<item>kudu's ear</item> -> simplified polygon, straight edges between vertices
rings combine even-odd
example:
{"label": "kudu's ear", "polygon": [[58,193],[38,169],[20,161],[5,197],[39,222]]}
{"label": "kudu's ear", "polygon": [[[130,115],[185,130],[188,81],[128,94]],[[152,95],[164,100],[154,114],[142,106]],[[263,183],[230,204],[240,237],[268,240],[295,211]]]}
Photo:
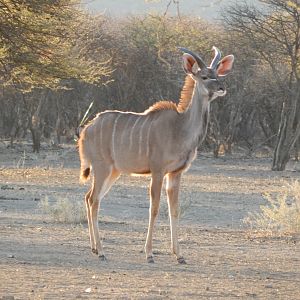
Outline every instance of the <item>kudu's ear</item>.
{"label": "kudu's ear", "polygon": [[217,75],[220,76],[225,76],[229,74],[232,69],[234,60],[234,56],[232,55],[227,55],[229,56],[225,56],[219,63],[217,67]]}
{"label": "kudu's ear", "polygon": [[185,72],[190,75],[194,75],[198,72],[199,68],[198,64],[193,56],[187,53],[184,53],[182,58],[183,60],[183,67]]}

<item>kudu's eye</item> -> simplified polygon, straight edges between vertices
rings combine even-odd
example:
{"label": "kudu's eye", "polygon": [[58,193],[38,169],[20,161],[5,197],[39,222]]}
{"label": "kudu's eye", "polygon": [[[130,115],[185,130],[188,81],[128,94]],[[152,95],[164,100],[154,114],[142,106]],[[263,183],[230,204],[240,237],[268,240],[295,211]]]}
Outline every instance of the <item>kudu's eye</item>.
{"label": "kudu's eye", "polygon": [[204,75],[200,77],[203,79],[201,80],[207,80],[208,78],[208,77]]}

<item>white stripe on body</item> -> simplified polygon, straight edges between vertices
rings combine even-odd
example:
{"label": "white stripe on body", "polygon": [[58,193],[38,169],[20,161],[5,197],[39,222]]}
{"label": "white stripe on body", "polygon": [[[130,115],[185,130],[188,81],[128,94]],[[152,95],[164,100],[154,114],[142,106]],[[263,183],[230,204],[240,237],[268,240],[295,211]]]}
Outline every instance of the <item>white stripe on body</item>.
{"label": "white stripe on body", "polygon": [[112,134],[112,142],[111,146],[112,150],[112,158],[115,162],[115,133],[118,120],[121,116],[121,114],[119,114],[116,118],[114,122]]}
{"label": "white stripe on body", "polygon": [[143,121],[142,125],[140,129],[139,136],[139,155],[143,154],[142,153],[142,145],[143,133],[143,129],[145,125],[148,120],[148,117],[150,116],[146,116],[144,122]]}
{"label": "white stripe on body", "polygon": [[149,157],[150,149],[150,133],[151,129],[154,119],[152,119],[148,128],[147,133],[147,144],[146,157]]}
{"label": "white stripe on body", "polygon": [[100,142],[102,145],[102,140],[103,136],[102,131],[103,133],[103,129],[102,126],[103,128],[104,116],[106,115],[102,114],[100,118],[101,118],[100,125]]}
{"label": "white stripe on body", "polygon": [[137,123],[141,117],[140,115],[136,120],[131,130],[130,134],[130,138],[129,151],[130,151],[132,146],[133,140],[133,134],[135,127]]}
{"label": "white stripe on body", "polygon": [[[99,139],[101,145],[102,143],[102,134],[103,128],[102,130],[104,120],[104,116],[106,115],[100,114],[99,113],[98,118],[100,118],[99,124],[100,130]],[[94,144],[97,145],[97,141],[98,135],[96,130],[98,129],[95,126],[94,133]],[[99,153],[102,159],[104,157],[102,151],[101,152],[102,148],[103,147],[99,147],[100,150]]]}
{"label": "white stripe on body", "polygon": [[[101,149],[103,148],[103,140],[102,142],[103,136],[103,126],[105,114],[101,114],[100,117],[101,118],[100,123],[100,138],[99,136],[101,147],[99,147],[101,157],[104,158],[103,154]],[[97,136],[95,133],[95,137]]]}

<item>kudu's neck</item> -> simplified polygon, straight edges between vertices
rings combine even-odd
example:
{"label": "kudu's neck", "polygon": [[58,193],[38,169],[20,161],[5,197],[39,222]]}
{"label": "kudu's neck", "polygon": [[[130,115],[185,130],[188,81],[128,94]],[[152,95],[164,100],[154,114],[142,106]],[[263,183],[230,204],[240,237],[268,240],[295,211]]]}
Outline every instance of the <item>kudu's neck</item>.
{"label": "kudu's neck", "polygon": [[185,111],[184,116],[183,126],[187,134],[190,138],[189,139],[192,147],[197,147],[201,143],[205,136],[207,131],[208,122],[209,114],[209,100],[208,102],[209,97],[206,90],[200,83],[196,82],[194,88],[192,96],[191,102],[187,110]]}

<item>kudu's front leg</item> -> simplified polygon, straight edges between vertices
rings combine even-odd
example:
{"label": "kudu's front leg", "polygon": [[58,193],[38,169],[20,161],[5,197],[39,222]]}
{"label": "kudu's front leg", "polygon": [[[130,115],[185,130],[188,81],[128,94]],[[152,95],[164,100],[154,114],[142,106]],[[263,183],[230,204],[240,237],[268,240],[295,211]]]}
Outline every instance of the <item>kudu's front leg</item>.
{"label": "kudu's front leg", "polygon": [[162,185],[164,176],[160,174],[152,174],[152,177],[150,187],[150,200],[149,217],[149,221],[147,237],[146,239],[145,250],[147,261],[150,263],[154,263],[152,248],[153,232],[155,220],[157,216],[159,209],[160,198]]}
{"label": "kudu's front leg", "polygon": [[179,189],[180,185],[181,173],[171,173],[167,175],[167,181],[166,188],[168,200],[169,214],[171,234],[171,247],[172,251],[176,256],[178,263],[182,264],[186,263],[183,257],[180,252],[180,247],[179,247],[177,230],[178,226],[179,204]]}

